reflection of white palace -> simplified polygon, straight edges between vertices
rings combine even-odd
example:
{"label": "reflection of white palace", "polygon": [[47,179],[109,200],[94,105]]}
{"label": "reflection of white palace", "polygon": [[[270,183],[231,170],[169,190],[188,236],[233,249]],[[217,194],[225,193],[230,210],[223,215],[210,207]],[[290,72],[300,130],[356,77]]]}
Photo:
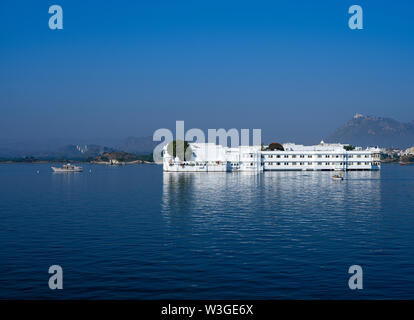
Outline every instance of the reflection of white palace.
{"label": "reflection of white palace", "polygon": [[336,170],[340,171],[357,170],[380,170],[380,149],[376,147],[363,149],[360,147],[350,148],[346,145],[340,144],[330,144],[322,142],[318,145],[310,146],[298,145],[291,143],[282,144],[274,143],[270,144],[269,147],[253,146],[226,147],[212,143],[189,143],[192,152],[189,160],[183,160],[168,153],[166,145],[163,150],[163,170],[177,172],[220,172],[243,171],[281,171],[285,170],[324,171]]}

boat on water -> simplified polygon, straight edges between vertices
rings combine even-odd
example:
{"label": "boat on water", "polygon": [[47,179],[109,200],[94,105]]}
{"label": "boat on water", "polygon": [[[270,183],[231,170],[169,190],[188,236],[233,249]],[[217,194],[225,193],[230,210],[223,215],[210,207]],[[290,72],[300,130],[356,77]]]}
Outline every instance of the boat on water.
{"label": "boat on water", "polygon": [[334,180],[340,180],[341,181],[345,179],[340,175],[333,175],[332,178]]}
{"label": "boat on water", "polygon": [[68,164],[64,164],[61,168],[53,167],[53,166],[51,167],[54,172],[79,172],[83,171],[83,168],[79,166],[75,166],[69,163]]}

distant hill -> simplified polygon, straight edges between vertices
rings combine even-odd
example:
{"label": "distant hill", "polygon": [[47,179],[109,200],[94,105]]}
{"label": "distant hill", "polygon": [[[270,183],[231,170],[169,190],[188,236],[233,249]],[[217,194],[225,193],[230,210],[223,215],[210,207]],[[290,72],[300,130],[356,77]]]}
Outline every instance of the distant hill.
{"label": "distant hill", "polygon": [[106,152],[121,151],[138,155],[148,155],[152,154],[154,148],[158,145],[158,141],[152,141],[152,136],[146,137],[129,137],[118,142],[112,143],[110,147],[97,144],[80,143],[80,144],[68,144],[56,142],[52,143],[43,143],[28,141],[16,142],[12,142],[4,140],[0,140],[0,158],[4,158],[11,159],[15,158],[34,157],[37,159],[66,159],[81,160],[89,158],[94,158]]}
{"label": "distant hill", "polygon": [[69,145],[64,147],[57,150],[56,154],[59,155],[70,157],[80,157],[82,158],[95,157],[104,153],[107,152],[113,151],[113,149],[111,148],[106,147],[97,145],[86,145],[82,146],[78,145]]}
{"label": "distant hill", "polygon": [[152,136],[142,137],[133,137],[131,136],[119,142],[115,147],[115,149],[123,151],[140,155],[152,153],[154,148],[160,143],[158,142],[153,140]]}
{"label": "distant hill", "polygon": [[112,152],[106,152],[98,156],[93,158],[91,158],[87,159],[91,161],[102,162],[107,162],[111,160],[115,160],[121,162],[125,162],[142,161],[139,156],[125,152],[119,151],[114,151]]}
{"label": "distant hill", "polygon": [[414,145],[414,121],[403,123],[391,118],[386,118],[369,116],[365,116],[360,114],[356,114],[353,119],[350,120],[341,127],[334,131],[331,135],[326,138],[326,142],[338,142],[361,146],[378,146],[383,147],[406,148],[410,147]]}
{"label": "distant hill", "polygon": [[58,148],[54,151],[32,153],[31,155],[38,159],[63,159],[82,160],[90,158],[96,157],[104,153],[113,151],[114,149],[106,147],[97,145],[66,145],[66,146]]}

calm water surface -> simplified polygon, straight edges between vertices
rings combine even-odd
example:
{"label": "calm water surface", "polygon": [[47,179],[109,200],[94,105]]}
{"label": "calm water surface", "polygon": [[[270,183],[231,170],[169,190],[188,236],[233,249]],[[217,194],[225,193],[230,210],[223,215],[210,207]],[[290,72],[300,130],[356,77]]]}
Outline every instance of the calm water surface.
{"label": "calm water surface", "polygon": [[[345,181],[332,181],[332,172],[267,172],[259,174],[235,173],[164,173],[159,165],[139,165],[116,167],[85,165],[83,173],[53,174],[48,164],[2,164],[0,170],[0,298],[93,299],[156,299],[185,298],[221,299],[228,298],[303,299],[358,299],[387,298],[414,299],[414,166],[383,165],[381,172],[348,172]],[[352,291],[348,288],[348,267],[354,264],[362,265],[364,272],[364,290]],[[53,291],[48,288],[48,267],[54,264],[61,265],[64,273],[63,290]]]}

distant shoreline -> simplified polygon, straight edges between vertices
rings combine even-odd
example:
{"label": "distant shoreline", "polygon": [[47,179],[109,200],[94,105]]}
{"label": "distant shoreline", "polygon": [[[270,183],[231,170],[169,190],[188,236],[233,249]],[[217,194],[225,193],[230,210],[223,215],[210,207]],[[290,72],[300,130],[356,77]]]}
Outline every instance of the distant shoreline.
{"label": "distant shoreline", "polygon": [[[152,161],[144,161],[138,160],[140,161],[125,162],[116,164],[112,164],[107,162],[92,161],[92,162],[88,161],[70,160],[63,161],[59,160],[48,160],[28,161],[26,162],[24,161],[4,160],[0,160],[0,164],[57,164],[55,163],[64,164],[66,163],[81,164],[106,165],[111,166],[135,165],[149,164],[154,165],[159,164]],[[403,164],[408,165],[414,165],[414,162],[409,162],[387,161],[381,161],[381,165],[387,164],[385,165],[392,164],[399,165]]]}
{"label": "distant shoreline", "polygon": [[111,152],[106,152],[94,157],[82,158],[71,158],[70,156],[66,158],[62,157],[56,158],[51,157],[49,158],[37,158],[33,156],[17,157],[12,158],[10,157],[6,157],[0,158],[0,163],[74,163],[95,164],[116,165],[139,164],[148,164],[153,163],[153,158],[152,154],[142,155],[137,155],[125,152],[119,151],[113,151]]}
{"label": "distant shoreline", "polygon": [[126,162],[121,162],[117,164],[112,164],[108,162],[92,161],[70,160],[38,160],[30,161],[8,160],[0,160],[0,164],[50,164],[63,163],[61,164],[68,163],[87,164],[106,165],[110,165],[117,166],[121,165],[146,164],[156,164],[155,162],[138,160],[134,161]]}
{"label": "distant shoreline", "polygon": [[387,160],[389,159],[383,159],[385,160],[381,160],[381,164],[414,164],[414,161],[409,160],[397,159]]}

